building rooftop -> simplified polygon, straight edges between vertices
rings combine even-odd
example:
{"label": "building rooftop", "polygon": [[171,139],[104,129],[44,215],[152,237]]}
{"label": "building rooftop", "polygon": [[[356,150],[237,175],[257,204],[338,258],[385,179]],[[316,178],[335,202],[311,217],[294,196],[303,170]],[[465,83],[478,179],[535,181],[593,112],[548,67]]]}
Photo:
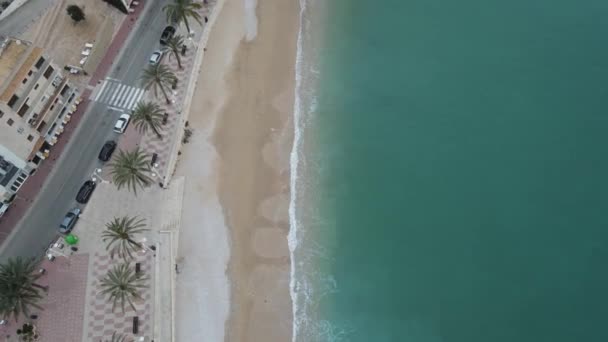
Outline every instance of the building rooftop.
{"label": "building rooftop", "polygon": [[0,87],[9,79],[16,67],[20,65],[27,52],[29,45],[28,43],[22,41],[8,38],[4,41],[0,47]]}

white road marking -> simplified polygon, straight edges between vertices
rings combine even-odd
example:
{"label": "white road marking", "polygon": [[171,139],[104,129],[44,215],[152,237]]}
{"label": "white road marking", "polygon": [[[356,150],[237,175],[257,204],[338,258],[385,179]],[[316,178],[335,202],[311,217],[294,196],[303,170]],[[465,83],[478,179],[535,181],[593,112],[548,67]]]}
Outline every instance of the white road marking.
{"label": "white road marking", "polygon": [[[114,95],[118,93],[119,87],[114,87],[116,88],[112,88],[109,92],[108,90],[108,94],[102,101],[102,102],[109,103],[111,99],[112,99]],[[112,83],[110,84],[114,85],[116,84]]]}
{"label": "white road marking", "polygon": [[138,89],[136,94],[126,107],[131,109],[132,111],[136,107],[139,101],[143,95],[144,94],[144,90],[142,89]]}
{"label": "white road marking", "polygon": [[95,101],[99,100],[98,99],[104,91],[107,85],[107,82],[104,80],[99,88],[97,88],[97,93],[96,93],[94,98],[92,99]]}
{"label": "white road marking", "polygon": [[118,97],[119,99],[121,95],[126,86],[122,84],[120,84],[117,89],[117,91],[116,93],[108,103],[111,105],[115,105],[117,104],[115,102]]}
{"label": "white road marking", "polygon": [[131,101],[132,98],[134,94],[137,90],[137,88],[131,86],[128,92],[121,102],[120,105],[122,107],[126,107],[126,104]]}

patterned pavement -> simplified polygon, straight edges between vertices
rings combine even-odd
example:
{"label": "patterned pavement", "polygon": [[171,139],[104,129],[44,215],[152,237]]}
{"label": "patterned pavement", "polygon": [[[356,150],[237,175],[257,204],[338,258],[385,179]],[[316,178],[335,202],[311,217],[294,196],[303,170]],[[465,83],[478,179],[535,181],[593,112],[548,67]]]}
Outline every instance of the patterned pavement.
{"label": "patterned pavement", "polygon": [[88,317],[88,326],[85,327],[86,331],[87,340],[92,341],[99,341],[105,338],[109,340],[115,331],[133,337],[133,317],[137,316],[139,321],[139,325],[137,337],[143,336],[147,338],[151,338],[153,333],[152,329],[153,319],[152,311],[153,296],[154,266],[154,258],[151,252],[143,254],[141,253],[134,255],[135,259],[129,265],[134,268],[136,263],[141,263],[141,269],[145,277],[147,277],[148,288],[141,292],[143,300],[134,302],[136,310],[127,305],[124,314],[119,306],[112,310],[112,303],[107,301],[107,297],[100,294],[101,289],[99,286],[100,281],[113,266],[118,264],[122,261],[116,257],[112,260],[108,253],[96,253],[92,265],[88,294],[88,298],[90,311],[87,313]]}
{"label": "patterned pavement", "polygon": [[46,281],[49,287],[48,295],[43,306],[45,310],[41,314],[38,320],[38,326],[44,341],[80,342],[82,338],[82,328],[84,312],[89,254],[79,254],[68,257],[60,257],[51,262],[45,260],[43,266],[47,271]]}
{"label": "patterned pavement", "polygon": [[[178,66],[177,60],[170,54],[163,59],[163,64],[168,65],[175,74],[179,80],[175,90],[171,89],[171,93],[169,97],[173,103],[167,104],[160,91],[157,98],[153,97],[153,92],[148,92],[148,100],[157,102],[164,111],[169,114],[167,122],[163,127],[163,140],[159,139],[153,132],[149,131],[142,136],[140,147],[150,155],[157,154],[156,164],[159,164],[156,168],[157,172],[162,180],[168,173],[174,170],[167,170],[174,144],[182,144],[173,140],[182,135],[178,131],[183,129],[182,110],[188,86],[192,77],[198,77],[198,71],[195,75],[192,70],[197,51],[198,47],[192,44],[192,42],[199,40],[206,25],[204,19],[202,27],[195,23],[192,27],[197,33],[190,43],[189,39],[185,39],[188,49],[185,56],[180,56],[180,60],[183,68],[181,70]],[[211,12],[215,6],[217,0],[211,0],[198,11],[202,18],[209,17]],[[180,26],[177,33],[185,37],[188,36],[184,26]]]}
{"label": "patterned pavement", "polygon": [[[40,266],[46,270],[45,275],[39,279],[39,285],[48,286],[47,296],[40,303],[43,308],[42,312],[31,312],[39,316],[36,320],[28,320],[36,325],[41,336],[41,341],[82,342],[82,329],[84,314],[89,258],[88,254],[79,254],[68,257],[58,257],[52,262],[45,260]],[[8,325],[0,327],[0,333],[9,341],[17,341],[15,332],[25,321],[15,322],[11,320]]]}

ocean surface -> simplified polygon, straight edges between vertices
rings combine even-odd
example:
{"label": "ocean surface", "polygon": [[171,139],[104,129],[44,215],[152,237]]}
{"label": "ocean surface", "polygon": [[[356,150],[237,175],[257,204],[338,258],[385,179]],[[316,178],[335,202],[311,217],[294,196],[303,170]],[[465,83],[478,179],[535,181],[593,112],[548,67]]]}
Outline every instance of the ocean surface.
{"label": "ocean surface", "polygon": [[290,248],[292,253],[295,341],[531,342],[608,341],[608,91],[608,3],[604,0],[484,0],[303,0],[302,25],[297,69],[296,142],[293,154]]}

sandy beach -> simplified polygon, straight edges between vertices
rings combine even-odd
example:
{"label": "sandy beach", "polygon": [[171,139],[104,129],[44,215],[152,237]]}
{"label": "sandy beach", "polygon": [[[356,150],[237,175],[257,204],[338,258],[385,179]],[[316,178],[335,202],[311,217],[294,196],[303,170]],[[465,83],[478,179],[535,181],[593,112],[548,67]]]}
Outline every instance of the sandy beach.
{"label": "sandy beach", "polygon": [[289,157],[293,133],[292,118],[295,86],[294,73],[299,16],[298,1],[237,1],[225,1],[209,38],[189,117],[189,126],[194,132],[191,141],[182,148],[175,176],[185,176],[184,207],[182,213],[182,228],[179,239],[178,263],[180,268],[176,284],[176,341],[290,341],[292,332],[292,310],[289,292],[290,269],[289,250],[287,245],[289,192]]}

